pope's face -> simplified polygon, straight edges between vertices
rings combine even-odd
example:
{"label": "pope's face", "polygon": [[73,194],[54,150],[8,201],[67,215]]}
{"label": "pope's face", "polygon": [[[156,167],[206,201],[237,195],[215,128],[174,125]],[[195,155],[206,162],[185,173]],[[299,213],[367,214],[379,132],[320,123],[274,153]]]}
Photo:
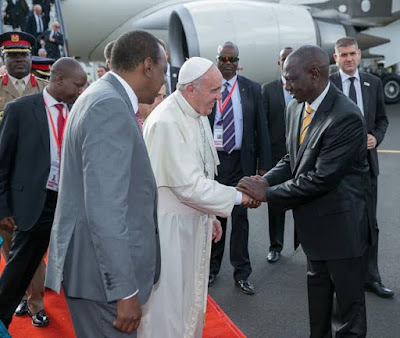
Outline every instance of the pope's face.
{"label": "pope's face", "polygon": [[210,114],[217,100],[221,100],[221,96],[222,76],[219,70],[213,65],[206,73],[203,78],[198,85],[194,85],[193,92],[192,106],[199,114],[205,116]]}

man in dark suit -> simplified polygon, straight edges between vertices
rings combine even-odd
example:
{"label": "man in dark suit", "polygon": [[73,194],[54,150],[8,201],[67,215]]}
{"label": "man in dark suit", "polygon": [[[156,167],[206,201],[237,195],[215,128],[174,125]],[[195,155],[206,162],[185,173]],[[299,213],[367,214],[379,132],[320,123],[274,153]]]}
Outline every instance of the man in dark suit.
{"label": "man in dark suit", "polygon": [[367,136],[368,160],[370,171],[370,175],[372,199],[372,207],[373,219],[376,229],[377,240],[375,244],[368,248],[365,257],[365,263],[366,275],[364,287],[366,291],[372,292],[383,298],[390,298],[394,296],[394,292],[383,285],[378,267],[378,240],[379,230],[376,218],[377,200],[377,180],[379,173],[379,166],[377,148],[383,140],[388,126],[388,120],[386,115],[383,91],[381,80],[377,77],[371,74],[358,70],[358,66],[361,58],[361,52],[355,39],[351,37],[346,37],[336,41],[334,58],[339,68],[339,72],[330,76],[330,80],[358,105],[365,119],[368,133]]}
{"label": "man in dark suit", "polygon": [[[32,3],[34,5],[40,5],[42,8],[43,13],[45,20],[46,23],[48,24],[50,21],[50,14],[51,8],[54,4],[55,0],[33,0]],[[47,29],[47,26],[44,28]]]}
{"label": "man in dark suit", "polygon": [[41,46],[45,48],[47,52],[47,56],[48,58],[52,58],[56,60],[61,57],[59,47],[63,45],[64,43],[64,39],[62,33],[58,30],[60,29],[60,25],[56,20],[52,25],[52,29],[46,31],[37,38],[41,41],[40,42]]}
{"label": "man in dark suit", "polygon": [[308,260],[307,280],[311,337],[332,337],[331,318],[334,291],[338,304],[338,321],[336,337],[346,337],[351,336],[366,337],[366,315],[363,282],[362,256],[368,245],[369,234],[373,237],[373,227],[369,219],[368,209],[369,203],[369,171],[367,158],[366,131],[365,123],[357,106],[329,82],[329,58],[326,52],[316,46],[304,46],[291,53],[285,61],[283,73],[286,80],[286,88],[294,98],[287,108],[287,140],[288,152],[277,165],[263,177],[245,178],[240,181],[239,189],[257,200],[266,201],[276,208],[293,210],[297,234]]}
{"label": "man in dark suit", "polygon": [[14,30],[18,28],[23,28],[25,23],[26,16],[29,10],[29,8],[25,0],[7,0],[7,6],[5,10],[4,24],[8,25],[12,25],[13,29]]}
{"label": "man in dark suit", "polygon": [[[285,80],[282,74],[280,79],[263,85],[262,90],[263,105],[268,125],[271,145],[271,150],[272,166],[275,166],[286,153],[286,143],[285,112],[287,104],[291,101],[292,97],[285,89]],[[270,244],[269,252],[267,258],[268,263],[273,263],[278,261],[283,247],[285,218],[285,212],[278,212],[274,210],[268,205],[269,230]],[[282,73],[284,62],[287,57],[293,50],[290,46],[280,50],[278,64]]]}
{"label": "man in dark suit", "polygon": [[[237,74],[239,50],[233,42],[226,42],[218,48],[217,65],[223,76],[222,101],[218,101],[209,117],[214,136],[214,142],[217,149],[220,162],[216,179],[221,184],[232,186],[236,186],[238,182],[243,176],[256,174],[258,160],[258,168],[261,173],[265,173],[270,166],[270,148],[267,122],[263,111],[260,85],[244,77]],[[234,281],[244,294],[254,294],[253,286],[247,279],[251,273],[251,267],[248,249],[248,240],[249,226],[247,214],[247,209],[242,206],[235,206],[232,212],[232,229],[230,243],[230,259],[234,269]],[[224,251],[227,218],[219,218],[223,231],[223,235],[220,242],[212,244],[210,267],[209,285],[213,284],[220,269]]]}
{"label": "man in dark suit", "polygon": [[[172,93],[176,90],[176,86],[178,82],[178,77],[180,69],[181,68],[177,67],[171,66],[169,62],[168,63],[168,68],[165,77],[166,96],[170,95]],[[168,49],[167,49],[164,41],[160,39],[158,39],[160,43],[163,47],[167,58],[168,61],[169,59],[169,53]]]}
{"label": "man in dark suit", "polygon": [[[72,104],[82,91],[86,82],[86,74],[78,62],[70,58],[64,58],[55,63],[53,67],[49,85],[40,93],[23,97],[10,102],[6,107],[3,120],[0,126],[0,228],[10,231],[14,231],[9,259],[0,278],[0,319],[7,328],[10,323],[14,312],[33,276],[47,249],[57,200],[60,154],[64,123],[67,117],[68,109],[67,104]],[[44,317],[40,310],[36,316]]]}
{"label": "man in dark suit", "polygon": [[42,12],[42,7],[39,5],[34,5],[33,10],[27,17],[24,31],[32,35],[36,38],[37,41],[35,45],[32,49],[32,54],[37,56],[37,52],[40,47],[39,40],[39,36],[44,33],[46,29],[47,31],[48,22],[46,22],[45,18]]}

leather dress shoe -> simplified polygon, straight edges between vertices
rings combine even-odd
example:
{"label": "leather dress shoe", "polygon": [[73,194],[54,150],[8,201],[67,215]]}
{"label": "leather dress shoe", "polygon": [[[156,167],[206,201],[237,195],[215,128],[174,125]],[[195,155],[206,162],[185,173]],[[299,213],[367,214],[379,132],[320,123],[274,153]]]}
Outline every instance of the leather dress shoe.
{"label": "leather dress shoe", "polygon": [[215,283],[216,279],[216,275],[211,273],[210,272],[209,277],[208,286],[211,286]]}
{"label": "leather dress shoe", "polygon": [[378,296],[382,298],[391,298],[394,296],[394,292],[383,285],[382,282],[374,282],[370,283],[365,283],[364,286],[364,290],[368,292],[372,292],[376,294]]}
{"label": "leather dress shoe", "polygon": [[247,280],[246,280],[242,279],[244,280],[239,280],[235,282],[236,286],[241,289],[241,291],[245,294],[249,295],[253,295],[254,293],[254,288],[252,284]]}
{"label": "leather dress shoe", "polygon": [[18,306],[14,313],[17,316],[22,316],[29,313],[29,309],[27,304],[27,300],[22,300]]}
{"label": "leather dress shoe", "polygon": [[48,325],[49,323],[49,318],[46,314],[44,310],[41,310],[34,314],[32,314],[32,325],[36,326],[37,327],[43,327]]}
{"label": "leather dress shoe", "polygon": [[268,253],[267,260],[269,263],[273,263],[277,262],[280,258],[280,252],[275,251],[271,251]]}

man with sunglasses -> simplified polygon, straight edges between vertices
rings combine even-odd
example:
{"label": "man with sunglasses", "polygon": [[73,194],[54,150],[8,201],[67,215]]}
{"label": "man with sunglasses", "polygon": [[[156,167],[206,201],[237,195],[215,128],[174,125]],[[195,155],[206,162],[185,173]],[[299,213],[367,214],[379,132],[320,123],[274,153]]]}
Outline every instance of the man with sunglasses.
{"label": "man with sunglasses", "polygon": [[[221,90],[222,100],[217,102],[209,117],[220,162],[216,179],[221,184],[235,186],[242,177],[256,174],[258,160],[258,170],[262,175],[271,166],[269,136],[266,118],[263,110],[260,85],[242,76],[237,74],[239,59],[239,50],[236,44],[229,41],[218,47],[217,66],[223,77],[223,85]],[[247,279],[252,272],[248,250],[248,241],[249,225],[246,207],[238,205],[232,210],[232,229],[230,243],[230,259],[234,269],[234,277],[236,286],[245,294],[254,294],[254,287]],[[227,218],[218,218],[222,224],[223,234],[221,240],[217,243],[213,243],[210,264],[209,287],[213,284],[220,269],[224,251]]]}

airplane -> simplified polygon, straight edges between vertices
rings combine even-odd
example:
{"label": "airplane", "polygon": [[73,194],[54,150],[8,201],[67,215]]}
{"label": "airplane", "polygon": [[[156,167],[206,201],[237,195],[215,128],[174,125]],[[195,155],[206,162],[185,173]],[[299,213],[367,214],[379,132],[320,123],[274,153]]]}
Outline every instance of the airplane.
{"label": "airplane", "polygon": [[[364,0],[360,1],[348,0],[104,0],[100,2],[96,0],[57,0],[58,15],[68,42],[68,54],[76,57],[83,61],[104,61],[103,52],[105,45],[126,31],[134,29],[143,29],[166,41],[170,55],[170,63],[174,66],[181,66],[188,57],[199,56],[215,60],[217,46],[228,40],[235,42],[239,46],[241,73],[255,81],[263,83],[279,78],[279,70],[277,66],[278,52],[287,45],[295,48],[305,44],[315,44],[320,46],[333,56],[335,40],[350,35],[356,38],[363,53],[363,57],[385,57],[386,67],[400,63],[400,44],[398,32],[400,27],[400,0]],[[400,99],[400,80],[399,82],[399,101]]]}

